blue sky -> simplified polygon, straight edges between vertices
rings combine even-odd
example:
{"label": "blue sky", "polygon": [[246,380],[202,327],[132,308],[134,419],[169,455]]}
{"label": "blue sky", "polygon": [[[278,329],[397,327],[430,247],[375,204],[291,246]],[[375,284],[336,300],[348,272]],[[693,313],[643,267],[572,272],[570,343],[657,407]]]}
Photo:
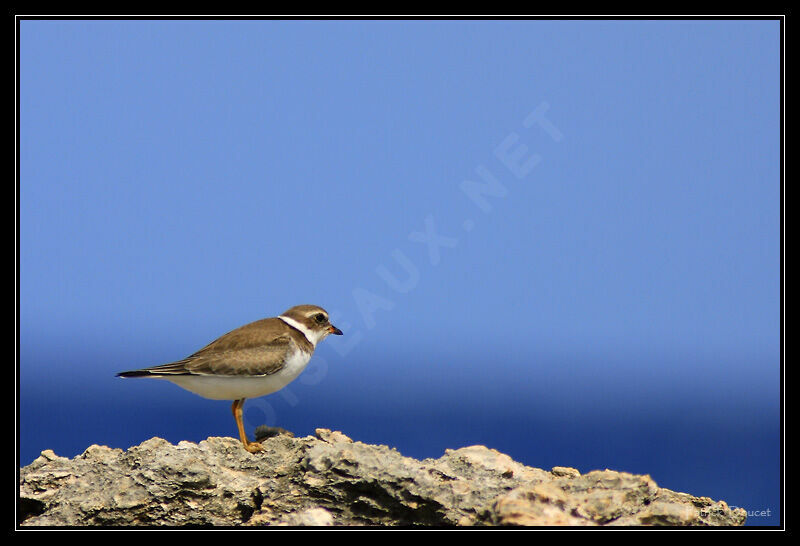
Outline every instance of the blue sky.
{"label": "blue sky", "polygon": [[533,466],[564,465],[648,472],[661,485],[776,513],[778,505],[780,341],[780,74],[778,21],[22,21],[20,32],[20,179],[19,194],[20,458],[24,465],[46,447],[72,457],[93,442],[126,448],[157,434],[174,442],[236,433],[226,403],[205,401],[168,383],[114,379],[114,372],[180,359],[228,330],[304,302],[330,310],[346,335],[324,341],[307,372],[285,391],[245,405],[249,429],[266,420],[306,435],[319,425],[342,430],[356,439],[393,445],[409,456],[439,456],[444,448],[483,442]]}

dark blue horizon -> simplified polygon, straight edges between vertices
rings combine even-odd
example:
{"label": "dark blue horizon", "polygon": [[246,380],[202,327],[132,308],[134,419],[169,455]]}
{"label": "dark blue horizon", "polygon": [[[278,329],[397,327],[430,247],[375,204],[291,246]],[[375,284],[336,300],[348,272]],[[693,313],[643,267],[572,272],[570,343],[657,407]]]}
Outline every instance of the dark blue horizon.
{"label": "dark blue horizon", "polygon": [[[316,428],[338,429],[358,441],[390,445],[408,457],[437,458],[447,449],[480,444],[500,451],[525,464],[536,467],[571,466],[583,472],[606,469],[650,475],[661,487],[727,502],[756,514],[769,509],[770,516],[749,518],[747,525],[778,525],[780,521],[780,409],[778,403],[779,378],[751,375],[734,361],[697,366],[712,377],[695,376],[697,384],[691,387],[689,377],[675,377],[669,370],[676,362],[655,358],[613,363],[629,378],[621,384],[618,375],[590,376],[599,357],[551,356],[536,363],[524,376],[497,378],[492,382],[453,377],[460,367],[468,373],[487,364],[474,356],[452,359],[438,354],[439,367],[429,369],[424,378],[410,378],[402,369],[409,362],[375,354],[370,359],[349,361],[323,345],[307,371],[284,391],[245,403],[245,424],[250,437],[258,424],[284,427],[299,436],[313,434]],[[183,440],[198,442],[209,436],[236,436],[228,402],[205,400],[165,381],[114,378],[116,370],[95,355],[77,358],[88,371],[47,381],[45,369],[55,355],[37,357],[41,370],[22,355],[27,365],[21,375],[21,404],[20,463],[29,464],[44,449],[53,449],[58,455],[74,457],[93,443],[124,449],[157,435],[173,443]],[[712,381],[717,390],[706,390]]]}

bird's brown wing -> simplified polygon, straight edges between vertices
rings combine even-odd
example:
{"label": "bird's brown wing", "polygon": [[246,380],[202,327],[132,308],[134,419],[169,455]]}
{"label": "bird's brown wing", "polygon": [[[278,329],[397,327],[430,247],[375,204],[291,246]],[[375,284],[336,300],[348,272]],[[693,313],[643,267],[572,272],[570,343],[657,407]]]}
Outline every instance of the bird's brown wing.
{"label": "bird's brown wing", "polygon": [[192,358],[210,352],[220,352],[258,347],[270,344],[283,338],[289,332],[289,326],[278,318],[267,318],[250,323],[235,329],[221,336],[190,356]]}
{"label": "bird's brown wing", "polygon": [[293,342],[287,331],[287,325],[278,319],[271,318],[250,323],[224,335],[185,359],[170,363],[119,374],[124,377],[186,375],[226,375],[230,376],[251,375],[269,375],[281,370],[293,346]]}

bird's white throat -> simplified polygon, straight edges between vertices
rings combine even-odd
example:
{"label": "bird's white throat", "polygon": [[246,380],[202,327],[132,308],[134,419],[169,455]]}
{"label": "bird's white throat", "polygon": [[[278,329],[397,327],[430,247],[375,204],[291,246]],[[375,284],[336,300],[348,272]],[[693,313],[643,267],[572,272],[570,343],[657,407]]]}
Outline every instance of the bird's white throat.
{"label": "bird's white throat", "polygon": [[325,330],[312,330],[292,318],[281,315],[278,318],[290,326],[295,328],[300,331],[311,344],[315,347],[318,342],[326,336],[328,332]]}

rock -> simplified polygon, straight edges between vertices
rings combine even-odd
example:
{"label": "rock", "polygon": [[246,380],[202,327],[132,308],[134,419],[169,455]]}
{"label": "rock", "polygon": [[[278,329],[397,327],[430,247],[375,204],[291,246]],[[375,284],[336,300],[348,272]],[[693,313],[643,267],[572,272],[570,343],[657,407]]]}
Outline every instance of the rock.
{"label": "rock", "polygon": [[558,477],[576,477],[580,476],[580,472],[576,468],[567,467],[556,466],[551,469],[552,474]]}
{"label": "rock", "polygon": [[351,439],[342,433],[337,431],[332,431],[328,429],[318,428],[314,431],[317,438],[324,441],[328,443],[344,442],[349,443],[353,443],[352,439]]}
{"label": "rock", "polygon": [[19,516],[20,526],[171,526],[184,525],[255,526],[274,525],[323,527],[332,525],[431,526],[490,526],[701,525],[742,526],[747,515],[743,509],[730,509],[726,503],[659,488],[650,477],[606,470],[582,474],[570,467],[555,467],[550,471],[528,467],[495,450],[480,445],[447,451],[438,459],[414,460],[387,446],[363,444],[337,431],[317,429],[315,436],[296,438],[284,432],[262,440],[263,452],[250,455],[235,438],[211,438],[197,444],[185,441],[175,445],[156,437],[126,451],[95,445],[71,460],[47,450],[20,471]]}
{"label": "rock", "polygon": [[314,527],[333,526],[333,516],[329,511],[323,508],[313,508],[290,514],[275,525],[298,526],[310,526]]}
{"label": "rock", "polygon": [[589,520],[572,515],[572,510],[568,508],[568,498],[562,489],[550,483],[541,483],[528,487],[518,487],[495,501],[488,515],[492,523],[499,525],[528,526],[583,526],[592,525]]}

